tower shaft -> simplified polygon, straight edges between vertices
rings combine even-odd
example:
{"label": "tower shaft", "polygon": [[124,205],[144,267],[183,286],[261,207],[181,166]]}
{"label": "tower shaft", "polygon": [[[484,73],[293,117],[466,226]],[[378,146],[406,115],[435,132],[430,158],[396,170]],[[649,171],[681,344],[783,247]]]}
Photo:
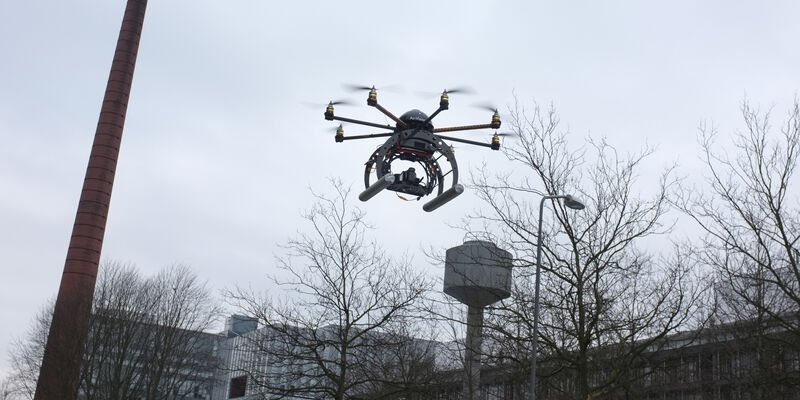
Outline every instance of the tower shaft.
{"label": "tower shaft", "polygon": [[98,268],[125,119],[147,0],[128,0],[102,105],[79,202],[54,311],[36,390],[35,400],[67,400],[76,399],[78,390],[82,356],[88,334],[88,324]]}

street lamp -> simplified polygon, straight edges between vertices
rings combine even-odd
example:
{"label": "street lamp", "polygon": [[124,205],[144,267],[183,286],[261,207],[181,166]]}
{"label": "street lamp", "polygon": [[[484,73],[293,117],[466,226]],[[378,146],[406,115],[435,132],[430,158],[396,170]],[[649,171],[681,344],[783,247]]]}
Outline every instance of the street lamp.
{"label": "street lamp", "polygon": [[537,254],[535,280],[534,307],[533,337],[531,357],[530,390],[530,400],[536,400],[536,395],[535,391],[538,339],[539,307],[540,285],[541,257],[542,239],[542,225],[544,204],[545,200],[563,199],[564,205],[570,209],[581,210],[586,206],[579,200],[571,195],[551,195],[549,196],[543,196],[540,202],[537,239]]}

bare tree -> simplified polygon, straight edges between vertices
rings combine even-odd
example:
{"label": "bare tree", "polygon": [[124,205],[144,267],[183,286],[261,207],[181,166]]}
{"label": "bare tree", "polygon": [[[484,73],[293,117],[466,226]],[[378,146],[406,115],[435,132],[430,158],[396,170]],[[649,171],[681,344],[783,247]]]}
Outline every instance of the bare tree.
{"label": "bare tree", "polygon": [[150,354],[142,377],[146,388],[146,398],[152,400],[182,398],[191,397],[196,390],[211,388],[218,361],[213,354],[214,344],[214,337],[206,333],[214,324],[221,311],[215,302],[208,288],[187,265],[174,265],[159,272],[156,276],[146,280],[143,284],[151,290],[150,298],[154,307],[153,315],[150,327],[151,339],[150,344],[146,348]]}
{"label": "bare tree", "polygon": [[[393,259],[369,237],[369,229],[362,211],[350,205],[350,190],[338,182],[333,182],[334,194],[328,197],[314,193],[317,203],[303,215],[310,229],[285,244],[286,255],[278,258],[278,267],[284,275],[273,278],[282,290],[272,297],[239,288],[229,292],[229,299],[245,314],[257,317],[263,328],[251,333],[241,342],[252,356],[235,367],[247,380],[247,393],[258,393],[265,397],[328,398],[339,399],[391,395],[385,391],[406,390],[408,382],[421,378],[414,369],[425,363],[428,356],[427,342],[410,339],[415,330],[409,328],[419,304],[429,287],[428,279],[413,270],[408,262]],[[392,363],[393,369],[383,368]]]}
{"label": "bare tree", "polygon": [[15,393],[18,397],[26,399],[33,399],[44,350],[47,340],[54,303],[51,299],[34,317],[33,322],[24,336],[14,340],[9,351],[10,371],[8,378],[9,392]]}
{"label": "bare tree", "polygon": [[[796,98],[778,132],[771,125],[771,112],[762,112],[745,101],[741,110],[745,129],[732,134],[732,153],[725,152],[726,143],[717,143],[718,133],[715,127],[701,126],[702,158],[706,168],[705,181],[702,187],[680,192],[677,205],[698,224],[704,235],[695,248],[698,262],[709,267],[713,273],[717,305],[714,316],[721,329],[735,336],[741,344],[729,349],[730,357],[746,357],[747,374],[751,379],[736,379],[739,389],[759,398],[774,396],[782,389],[785,393],[796,393],[798,370],[783,357],[796,358],[800,351],[800,209],[795,173],[800,152],[800,107]],[[796,375],[788,380],[787,371]]]}
{"label": "bare tree", "polygon": [[[90,330],[83,357],[80,389],[83,399],[180,399],[193,397],[197,388],[209,391],[214,371],[218,364],[213,354],[213,335],[204,333],[218,315],[218,310],[206,286],[186,266],[174,266],[164,269],[156,277],[144,279],[133,266],[112,262],[104,264],[99,273],[90,320]],[[12,382],[16,389],[29,398],[33,397],[52,310],[50,305],[37,316],[30,332],[11,348],[12,374]]]}
{"label": "bare tree", "polygon": [[2,378],[0,378],[0,400],[22,400],[29,399],[30,395],[23,391],[14,381],[12,376],[5,376]]}
{"label": "bare tree", "polygon": [[93,300],[92,312],[89,323],[90,330],[85,349],[82,367],[80,388],[87,400],[96,399],[123,399],[135,396],[143,391],[143,381],[139,377],[149,355],[142,351],[148,345],[149,323],[146,319],[153,308],[148,288],[143,284],[143,280],[138,271],[132,266],[113,262],[109,262],[101,269]]}
{"label": "bare tree", "polygon": [[661,339],[690,323],[699,303],[700,287],[692,278],[692,270],[679,255],[658,256],[646,250],[644,240],[651,237],[665,240],[672,224],[666,217],[669,191],[673,182],[670,167],[664,170],[659,180],[650,183],[653,193],[644,197],[637,191],[637,173],[654,150],[647,148],[636,154],[623,155],[605,141],[589,141],[587,146],[571,147],[565,132],[559,130],[559,118],[553,109],[543,110],[537,105],[530,115],[519,104],[512,111],[511,126],[519,138],[505,149],[505,155],[524,173],[492,176],[484,169],[473,177],[475,189],[487,206],[467,218],[466,228],[475,235],[492,240],[516,255],[516,272],[512,297],[489,308],[485,323],[495,349],[489,361],[516,367],[520,385],[524,385],[528,369],[533,320],[534,298],[533,288],[537,243],[538,207],[541,196],[573,194],[585,199],[586,209],[581,211],[570,210],[558,201],[548,202],[543,237],[542,284],[538,383],[537,391],[548,394],[547,398],[586,398],[590,395],[624,397],[627,390],[641,376],[635,376],[648,352],[658,347]]}
{"label": "bare tree", "polygon": [[423,329],[435,329],[436,325],[420,319],[419,314],[394,319],[377,335],[372,335],[368,340],[372,354],[358,356],[368,372],[367,381],[356,397],[364,399],[423,399],[436,398],[430,394],[440,382],[439,374],[443,345],[436,340],[423,338],[439,338],[436,332],[424,332]]}

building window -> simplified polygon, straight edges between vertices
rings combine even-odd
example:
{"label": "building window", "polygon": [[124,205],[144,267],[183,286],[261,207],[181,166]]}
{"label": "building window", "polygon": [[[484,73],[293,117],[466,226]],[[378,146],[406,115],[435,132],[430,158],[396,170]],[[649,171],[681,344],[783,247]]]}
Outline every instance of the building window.
{"label": "building window", "polygon": [[696,382],[698,379],[698,369],[699,359],[696,357],[691,357],[684,359],[683,378],[683,382]]}
{"label": "building window", "polygon": [[787,372],[795,372],[800,371],[800,351],[787,350],[784,354],[784,370]]}
{"label": "building window", "polygon": [[230,383],[229,394],[229,398],[237,398],[245,396],[246,392],[247,380],[247,376],[240,376],[231,379]]}

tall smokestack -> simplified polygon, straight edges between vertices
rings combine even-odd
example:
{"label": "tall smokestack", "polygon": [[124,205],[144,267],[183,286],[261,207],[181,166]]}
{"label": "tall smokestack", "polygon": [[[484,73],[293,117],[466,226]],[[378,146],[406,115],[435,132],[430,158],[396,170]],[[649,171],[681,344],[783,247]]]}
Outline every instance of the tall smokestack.
{"label": "tall smokestack", "polygon": [[67,400],[76,399],[78,390],[82,356],[88,332],[88,324],[116,167],[146,6],[148,0],[128,0],[113,60],[79,202],[54,311],[36,390],[35,400]]}

